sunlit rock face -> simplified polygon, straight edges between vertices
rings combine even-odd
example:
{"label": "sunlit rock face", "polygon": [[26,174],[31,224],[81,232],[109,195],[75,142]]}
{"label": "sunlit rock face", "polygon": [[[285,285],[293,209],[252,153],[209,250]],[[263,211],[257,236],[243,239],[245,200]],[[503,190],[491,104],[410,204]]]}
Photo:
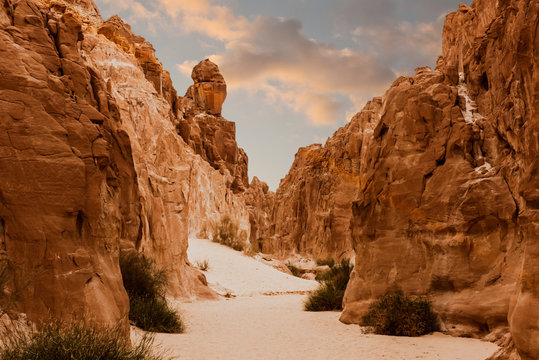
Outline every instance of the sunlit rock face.
{"label": "sunlit rock face", "polygon": [[260,180],[255,176],[251,182],[249,188],[242,194],[249,213],[250,233],[249,241],[251,245],[254,245],[254,249],[264,253],[269,253],[271,249],[266,247],[268,242],[263,241],[273,226],[273,220],[271,216],[273,211],[275,198],[275,193],[271,191],[266,183]]}
{"label": "sunlit rock face", "polygon": [[51,317],[65,320],[84,315],[101,324],[114,325],[119,322],[121,327],[127,329],[128,300],[123,287],[118,264],[119,244],[121,240],[136,242],[139,237],[141,206],[130,138],[121,125],[121,119],[116,101],[100,75],[87,65],[79,48],[84,36],[83,23],[78,15],[68,11],[60,4],[51,7],[24,0],[16,2],[1,0],[0,8],[0,256],[4,264],[9,264],[9,278],[2,290],[2,308],[27,313],[29,320],[38,321]]}
{"label": "sunlit rock face", "polygon": [[[0,8],[0,75],[0,128],[0,260],[10,263],[11,275],[2,298],[2,306],[27,313],[31,321],[38,321],[49,318],[62,319],[83,316],[104,324],[113,325],[120,321],[126,330],[128,305],[118,264],[119,252],[135,250],[155,259],[157,266],[166,270],[169,282],[168,295],[184,297],[213,297],[202,274],[190,266],[186,254],[189,235],[196,236],[209,223],[228,215],[249,238],[251,209],[246,206],[242,193],[247,186],[247,156],[235,143],[235,125],[195,105],[181,107],[183,98],[178,98],[168,75],[156,58],[151,44],[133,34],[129,26],[116,16],[104,22],[91,1],[18,1],[2,0]],[[197,116],[197,111],[216,118],[217,129],[205,137],[204,149],[216,149],[215,163],[197,153],[192,143],[185,143],[178,129],[190,115]]]}
{"label": "sunlit rock face", "polygon": [[188,90],[185,97],[181,98],[180,105],[183,116],[178,125],[178,130],[184,141],[199,155],[227,179],[229,188],[235,193],[241,193],[249,187],[248,174],[248,157],[243,149],[239,148],[235,138],[236,134],[236,127],[235,123],[227,120],[221,116],[221,108],[226,96],[226,83],[216,64],[207,59],[195,66],[192,72],[192,76],[194,83]]}
{"label": "sunlit rock face", "polygon": [[414,76],[397,79],[382,99],[381,117],[372,131],[360,130],[360,138],[370,146],[358,148],[360,168],[357,185],[358,199],[352,203],[352,237],[356,255],[356,266],[345,296],[342,322],[359,323],[370,301],[391,289],[400,288],[409,294],[428,295],[439,313],[444,329],[456,335],[487,336],[507,346],[497,357],[531,359],[539,358],[539,150],[539,114],[537,59],[539,2],[533,1],[508,1],[478,0],[470,7],[461,5],[458,11],[447,16],[443,36],[443,52],[434,71],[419,67]]}
{"label": "sunlit rock face", "polygon": [[225,81],[219,70],[218,66],[208,59],[206,59],[194,67],[191,76],[194,82],[194,84],[188,91],[189,96],[193,98],[197,107],[213,115],[221,115],[222,106],[227,94]]}
{"label": "sunlit rock face", "polygon": [[368,148],[370,139],[364,139],[361,134],[372,132],[380,116],[382,98],[376,98],[368,103],[363,112],[354,116],[350,123],[336,132],[323,146],[318,144],[299,149],[289,173],[281,182],[275,196],[275,203],[271,220],[273,224],[263,238],[264,250],[285,258],[294,252],[317,259],[333,258],[337,260],[354,257],[350,227],[352,215],[351,202],[357,197],[358,189],[357,185],[361,171],[367,164],[361,163],[358,150]]}

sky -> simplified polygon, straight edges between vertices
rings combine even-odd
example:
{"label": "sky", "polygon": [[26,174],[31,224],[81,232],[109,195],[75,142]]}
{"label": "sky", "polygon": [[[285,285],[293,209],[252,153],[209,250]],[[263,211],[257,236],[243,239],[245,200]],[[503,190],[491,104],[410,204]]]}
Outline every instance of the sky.
{"label": "sky", "polygon": [[116,14],[130,24],[133,31],[153,44],[157,56],[171,75],[176,90],[182,96],[192,83],[191,70],[201,60],[209,58],[219,66],[227,84],[228,94],[221,113],[226,119],[236,122],[237,143],[246,150],[249,160],[249,177],[257,176],[275,190],[291,166],[298,148],[315,143],[322,143],[349,120],[371,97],[383,95],[395,78],[401,75],[412,75],[415,68],[421,66],[434,66],[441,51],[442,28],[445,15],[457,10],[459,2],[470,5],[471,1],[441,0],[161,0],[95,0],[104,20]]}

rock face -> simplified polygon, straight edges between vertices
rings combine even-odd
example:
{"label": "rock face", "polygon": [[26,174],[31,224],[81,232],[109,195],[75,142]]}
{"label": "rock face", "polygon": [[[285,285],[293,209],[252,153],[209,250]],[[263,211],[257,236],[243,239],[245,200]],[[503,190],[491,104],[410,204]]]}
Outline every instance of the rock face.
{"label": "rock face", "polygon": [[539,359],[539,282],[539,207],[538,198],[539,134],[537,57],[539,4],[535,1],[506,1],[476,0],[472,7],[461,5],[458,12],[449,15],[444,28],[443,52],[435,71],[419,67],[413,77],[399,77],[384,96],[380,119],[372,132],[365,130],[361,133],[362,141],[370,143],[368,147],[359,149],[360,167],[358,186],[358,200],[353,203],[352,236],[356,253],[356,266],[345,296],[345,309],[341,319],[346,322],[359,322],[370,301],[390,289],[399,288],[409,294],[430,295],[446,330],[457,335],[501,337],[509,326],[509,334],[500,340],[507,344],[505,357],[514,348],[522,359]]}
{"label": "rock face", "polygon": [[[272,252],[270,248],[267,247],[267,242],[264,241],[264,237],[270,232],[273,224],[271,216],[274,206],[275,198],[275,194],[269,190],[268,185],[260,180],[255,176],[246,192],[243,194],[243,198],[247,207],[249,214],[250,232],[249,243],[255,246],[253,250],[258,250],[259,252],[268,253]],[[289,272],[288,268],[285,269]]]}
{"label": "rock face", "polygon": [[350,123],[336,132],[324,146],[314,145],[300,149],[288,174],[281,182],[276,194],[271,223],[274,224],[264,236],[264,249],[281,257],[286,257],[293,253],[309,256],[315,259],[333,258],[337,260],[354,257],[350,228],[350,221],[352,217],[351,200],[357,197],[358,191],[357,185],[360,173],[368,164],[361,163],[358,150],[369,147],[369,141],[362,138],[361,133],[372,132],[378,119],[382,103],[382,98],[376,98],[367,104],[363,112],[353,117]]}
{"label": "rock face", "polygon": [[[121,318],[125,330],[128,324],[124,317],[128,310],[127,296],[123,288],[118,262],[119,251],[139,251],[155,259],[158,266],[167,270],[170,296],[215,296],[206,286],[204,276],[189,264],[186,253],[189,235],[197,235],[205,224],[227,214],[249,236],[251,215],[239,190],[247,187],[247,156],[236,144],[234,124],[211,113],[224,99],[224,81],[204,62],[195,73],[198,84],[216,82],[215,95],[198,107],[194,96],[192,106],[177,96],[168,74],[156,58],[152,45],[132,33],[130,27],[116,16],[103,23],[92,1],[64,1],[0,0],[0,76],[0,264],[9,264],[10,278],[6,284],[1,284],[3,308],[11,306],[14,311],[27,313],[30,320],[37,321],[49,318],[68,320],[75,316],[89,316],[102,324],[115,325]],[[216,155],[211,158],[197,155],[194,142],[186,143],[178,133],[178,126],[198,114],[199,110],[214,121],[202,133],[201,149],[209,153],[214,149]],[[207,124],[198,119],[190,123],[203,128]],[[208,67],[210,78],[203,77]]]}
{"label": "rock face", "polygon": [[242,192],[249,186],[248,175],[248,158],[243,149],[239,148],[235,139],[236,130],[235,123],[224,119],[221,115],[221,108],[226,95],[226,84],[216,64],[207,59],[194,67],[192,74],[194,85],[189,88],[184,98],[182,98],[180,106],[183,116],[178,125],[178,131],[184,140],[197,154],[210,163],[213,168],[217,170],[228,179],[228,186],[236,193]]}
{"label": "rock face", "polygon": [[264,240],[264,247],[284,256],[292,252],[306,253],[314,257],[343,256],[351,248],[355,249],[355,268],[345,296],[341,320],[347,323],[359,323],[370,302],[387,291],[399,288],[408,294],[429,296],[440,316],[444,330],[452,334],[497,339],[504,348],[497,358],[539,359],[539,172],[538,24],[539,2],[527,0],[507,1],[475,0],[472,7],[463,5],[446,19],[443,37],[443,52],[434,71],[428,68],[417,68],[413,77],[402,77],[396,80],[383,98],[373,100],[346,126],[338,131],[324,146],[316,145],[300,149],[290,171],[277,190],[269,235]]}
{"label": "rock face", "polygon": [[[83,37],[80,19],[60,5],[45,9],[31,1],[24,0],[14,3],[8,0],[2,0],[0,10],[0,151],[0,257],[4,264],[9,264],[10,280],[2,295],[3,307],[16,306],[15,310],[26,313],[29,319],[35,321],[50,317],[64,319],[86,315],[103,324],[115,325],[128,310],[128,300],[122,284],[118,262],[120,240],[136,242],[139,237],[141,207],[129,136],[121,127],[117,104],[100,76],[85,64],[78,47]],[[6,294],[17,295],[11,300]],[[122,326],[129,326],[124,318]]]}
{"label": "rock face", "polygon": [[206,59],[193,68],[192,74],[191,76],[195,84],[188,89],[188,97],[194,99],[196,106],[212,115],[221,116],[222,105],[226,97],[226,84],[224,79],[219,70],[217,65],[212,62],[208,59]]}

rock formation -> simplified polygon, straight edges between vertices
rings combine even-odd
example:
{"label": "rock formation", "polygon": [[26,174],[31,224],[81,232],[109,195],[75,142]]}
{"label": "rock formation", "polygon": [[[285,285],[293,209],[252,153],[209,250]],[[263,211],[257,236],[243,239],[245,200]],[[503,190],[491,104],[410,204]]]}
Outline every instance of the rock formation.
{"label": "rock formation", "polygon": [[29,319],[34,321],[50,317],[61,319],[86,314],[100,323],[115,325],[128,310],[127,297],[123,288],[118,264],[119,240],[136,242],[139,237],[141,207],[129,135],[119,126],[121,121],[116,102],[100,76],[85,64],[78,47],[83,37],[80,19],[62,6],[44,8],[32,1],[22,0],[15,4],[8,0],[2,0],[0,8],[0,108],[0,251],[3,264],[9,264],[10,278],[4,289],[3,307],[10,305],[6,295],[16,295],[16,310],[27,313]]}
{"label": "rock formation", "polygon": [[367,104],[363,112],[357,115],[344,127],[338,130],[323,146],[316,144],[300,149],[289,172],[281,182],[276,194],[275,205],[272,214],[273,225],[264,237],[264,249],[281,257],[286,257],[293,253],[309,256],[315,259],[333,258],[337,260],[354,257],[350,228],[350,221],[352,217],[351,202],[358,194],[357,184],[360,172],[367,165],[360,162],[358,149],[368,148],[370,142],[362,140],[361,133],[372,131],[379,118],[382,99],[376,98]]}
{"label": "rock formation", "polygon": [[[417,68],[413,77],[399,77],[381,99],[374,99],[346,126],[338,131],[324,146],[316,145],[300,149],[290,171],[277,190],[272,218],[274,223],[263,245],[284,256],[292,251],[315,256],[340,256],[353,246],[355,250],[355,268],[345,296],[341,320],[347,323],[359,323],[370,302],[387,291],[399,288],[408,294],[429,296],[439,314],[444,330],[453,334],[497,340],[505,347],[496,358],[539,359],[539,167],[538,26],[539,2],[527,0],[505,1],[475,0],[472,7],[464,5],[447,17],[443,35],[443,52],[434,71],[429,68]],[[350,238],[349,219],[351,223],[351,246],[346,239]]]}
{"label": "rock formation", "polygon": [[[356,255],[356,266],[345,297],[345,309],[341,319],[346,323],[359,322],[371,300],[391,289],[399,288],[410,294],[431,296],[446,331],[457,335],[488,336],[507,344],[505,357],[515,348],[522,359],[539,359],[538,292],[538,190],[539,133],[537,85],[537,36],[539,4],[534,1],[499,2],[487,0],[476,0],[471,8],[462,4],[458,12],[448,16],[444,29],[443,52],[435,71],[418,67],[414,76],[398,78],[375,108],[371,103],[323,147],[317,146],[301,149],[291,170],[277,192],[274,218],[278,247],[317,253],[319,238],[334,243],[323,231],[340,228],[327,219],[339,208],[338,199],[341,193],[357,197],[352,208],[352,237]],[[350,163],[347,172],[332,171],[333,163]],[[342,147],[334,143],[350,145],[350,154],[328,153]],[[288,221],[282,208],[292,210],[297,220]],[[342,131],[349,132],[353,140],[342,141]],[[323,198],[330,190],[334,195],[330,201]],[[342,180],[351,175],[350,184]],[[312,227],[321,229],[309,234]]]}
{"label": "rock formation", "polygon": [[248,158],[244,150],[238,147],[235,138],[236,131],[235,123],[228,121],[221,116],[221,109],[226,96],[226,84],[219,70],[217,65],[206,59],[193,68],[192,75],[194,85],[189,88],[184,98],[181,99],[181,107],[183,114],[183,119],[179,122],[178,129],[179,133],[187,144],[198,154],[229,179],[229,187],[236,193],[242,192],[249,186],[247,169],[248,165]]}
{"label": "rock formation", "polygon": [[[260,180],[255,176],[246,192],[243,194],[243,198],[247,207],[249,214],[250,232],[249,243],[255,247],[252,249],[260,252],[269,253],[273,252],[271,249],[264,246],[265,241],[264,238],[270,232],[273,225],[271,216],[274,206],[275,198],[275,194],[269,190],[268,184]],[[285,272],[289,272],[287,267]]]}
{"label": "rock formation", "polygon": [[[11,306],[13,311],[27,313],[29,320],[38,322],[50,317],[63,320],[87,315],[103,324],[116,324],[121,318],[126,328],[127,297],[123,288],[118,263],[119,251],[139,251],[155,259],[158,266],[167,270],[170,296],[215,296],[206,286],[204,276],[189,264],[186,254],[189,235],[197,235],[206,224],[228,214],[249,237],[250,212],[241,194],[247,187],[247,155],[237,147],[234,124],[220,117],[220,107],[227,91],[216,65],[204,61],[194,72],[196,95],[178,98],[169,76],[155,56],[153,46],[134,33],[118,16],[104,22],[92,1],[0,0],[0,58],[2,62],[0,89],[0,265],[6,265],[10,274],[8,281],[0,285],[2,307]],[[192,124],[186,143],[178,133],[181,124]],[[198,130],[199,142],[192,139]],[[202,121],[203,113],[211,120]]]}

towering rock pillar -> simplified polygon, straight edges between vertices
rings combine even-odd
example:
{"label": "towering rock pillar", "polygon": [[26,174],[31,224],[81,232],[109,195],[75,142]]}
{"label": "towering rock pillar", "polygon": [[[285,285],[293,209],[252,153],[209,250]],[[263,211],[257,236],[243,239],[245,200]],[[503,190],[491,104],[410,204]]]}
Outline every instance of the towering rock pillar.
{"label": "towering rock pillar", "polygon": [[195,84],[188,90],[188,94],[194,99],[197,106],[212,115],[221,116],[222,105],[226,98],[227,93],[225,80],[219,71],[219,67],[208,59],[206,59],[194,67],[191,76]]}

